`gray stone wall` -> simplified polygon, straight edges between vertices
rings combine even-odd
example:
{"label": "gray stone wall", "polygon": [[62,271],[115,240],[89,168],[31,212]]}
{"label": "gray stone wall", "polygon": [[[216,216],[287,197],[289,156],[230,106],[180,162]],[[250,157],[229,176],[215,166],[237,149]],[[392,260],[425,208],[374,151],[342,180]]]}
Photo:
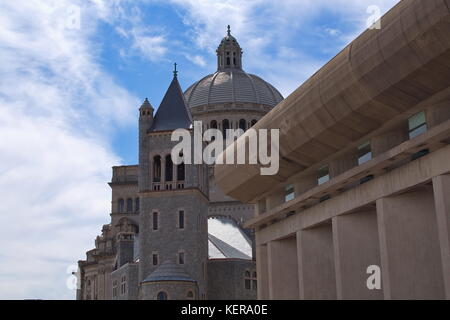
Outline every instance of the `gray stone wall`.
{"label": "gray stone wall", "polygon": [[[110,285],[111,291],[110,295],[113,300],[137,300],[139,287],[138,280],[138,263],[127,263],[121,267],[111,273],[111,283]],[[113,296],[112,290],[114,282],[117,282],[116,295],[117,296]],[[125,285],[125,292],[121,291],[122,280],[124,276],[126,280]]]}
{"label": "gray stone wall", "polygon": [[245,289],[245,272],[249,271],[251,276],[256,270],[256,265],[255,261],[234,259],[216,259],[208,261],[208,300],[256,300],[257,296],[257,292],[253,286],[253,283],[250,283],[250,289]]}
{"label": "gray stone wall", "polygon": [[[206,276],[205,272],[208,252],[207,243],[207,209],[208,205],[206,201],[200,198],[196,191],[190,191],[185,194],[175,194],[172,192],[168,192],[167,196],[162,196],[151,198],[143,198],[140,226],[140,282],[158,267],[153,265],[152,253],[157,253],[159,257],[159,264],[167,260],[171,260],[178,263],[178,252],[184,252],[185,261],[184,268],[189,275],[198,282],[200,295],[206,292]],[[183,210],[185,214],[185,226],[183,230],[178,228],[178,210]],[[159,216],[158,226],[158,230],[153,230],[153,212],[158,212]]]}

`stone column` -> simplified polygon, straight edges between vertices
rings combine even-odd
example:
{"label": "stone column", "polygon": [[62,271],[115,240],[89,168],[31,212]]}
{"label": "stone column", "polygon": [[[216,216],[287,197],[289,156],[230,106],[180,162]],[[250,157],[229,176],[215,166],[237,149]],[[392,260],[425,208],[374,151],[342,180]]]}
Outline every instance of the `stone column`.
{"label": "stone column", "polygon": [[383,291],[375,289],[370,290],[367,285],[367,279],[371,276],[367,272],[368,267],[373,265],[380,266],[379,241],[378,237],[377,214],[375,209],[334,217],[333,220],[333,244],[335,256],[336,283],[338,299],[374,299],[378,300],[383,299]]}
{"label": "stone column", "polygon": [[326,224],[310,229],[302,230],[297,233],[298,264],[299,292],[300,299],[312,299],[316,300],[333,299],[337,299],[336,288],[332,228],[331,224]]}
{"label": "stone column", "polygon": [[446,299],[450,299],[450,223],[450,175],[446,175],[444,176],[440,176],[433,178],[433,183],[435,200],[437,219],[438,231],[440,243],[441,255],[445,288],[446,295]]}
{"label": "stone column", "polygon": [[272,241],[267,244],[268,262],[269,284],[269,298],[273,300],[290,300],[299,299],[298,280],[298,274],[297,245],[296,236],[287,239]]}
{"label": "stone column", "polygon": [[377,200],[377,207],[383,286],[385,299],[441,299],[445,297],[442,265],[433,193],[432,187],[421,187],[403,194]]}

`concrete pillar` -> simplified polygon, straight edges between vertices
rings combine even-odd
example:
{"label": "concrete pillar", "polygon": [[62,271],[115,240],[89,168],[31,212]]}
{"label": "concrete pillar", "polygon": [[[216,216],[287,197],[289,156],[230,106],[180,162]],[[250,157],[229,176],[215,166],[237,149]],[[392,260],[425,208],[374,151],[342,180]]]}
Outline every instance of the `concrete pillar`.
{"label": "concrete pillar", "polygon": [[440,243],[441,255],[443,270],[443,275],[446,295],[446,299],[450,299],[450,175],[443,176],[440,176],[433,178],[433,182],[437,220],[438,232]]}
{"label": "concrete pillar", "polygon": [[269,286],[269,298],[272,300],[299,300],[298,277],[297,241],[295,236],[286,239],[269,242],[267,246],[268,260]]}
{"label": "concrete pillar", "polygon": [[445,297],[442,265],[433,193],[432,187],[422,187],[400,195],[377,200],[377,207],[383,286],[385,299],[441,299]]}
{"label": "concrete pillar", "polygon": [[334,243],[336,279],[337,299],[374,299],[378,300],[383,299],[383,294],[382,290],[370,290],[367,286],[367,280],[370,276],[367,272],[367,268],[373,265],[380,266],[379,241],[378,237],[377,214],[375,209],[372,210],[359,212],[347,215],[338,216],[333,219],[333,237]]}
{"label": "concrete pillar", "polygon": [[258,282],[257,291],[257,296],[259,300],[269,300],[269,289],[268,268],[267,245],[258,245],[256,248],[256,255],[257,277],[257,284]]}
{"label": "concrete pillar", "polygon": [[302,230],[297,233],[297,237],[299,286],[299,293],[300,299],[313,299],[317,300],[322,299],[337,299],[334,259],[332,228],[332,224],[327,224],[310,229]]}

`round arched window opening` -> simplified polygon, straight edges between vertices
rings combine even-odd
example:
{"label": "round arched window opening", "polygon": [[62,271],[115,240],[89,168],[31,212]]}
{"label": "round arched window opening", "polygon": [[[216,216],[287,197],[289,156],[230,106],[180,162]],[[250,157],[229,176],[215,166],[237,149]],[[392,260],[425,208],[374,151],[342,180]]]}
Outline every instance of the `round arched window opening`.
{"label": "round arched window opening", "polygon": [[162,291],[158,293],[157,296],[157,300],[168,300],[168,297],[166,292]]}

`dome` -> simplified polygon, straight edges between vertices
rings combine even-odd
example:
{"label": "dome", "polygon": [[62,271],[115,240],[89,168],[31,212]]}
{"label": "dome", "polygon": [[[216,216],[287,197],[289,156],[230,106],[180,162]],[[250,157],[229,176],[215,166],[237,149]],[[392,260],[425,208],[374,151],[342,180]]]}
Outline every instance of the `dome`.
{"label": "dome", "polygon": [[207,105],[235,103],[248,103],[261,104],[273,107],[282,101],[283,97],[276,88],[256,75],[246,73],[245,71],[237,69],[231,69],[226,71],[218,71],[215,73],[207,76],[194,84],[186,90],[185,95],[186,100],[190,108]]}
{"label": "dome", "polygon": [[168,260],[163,263],[154,271],[142,282],[146,283],[149,282],[172,281],[195,282],[186,272],[182,266],[178,265],[171,261]]}
{"label": "dome", "polygon": [[231,35],[230,26],[228,26],[227,35],[223,38],[216,51],[217,55],[217,72],[207,76],[195,83],[186,90],[185,95],[187,103],[190,108],[218,104],[260,104],[273,107],[283,100],[282,96],[276,88],[256,75],[246,73],[242,67],[242,50],[237,40]]}

